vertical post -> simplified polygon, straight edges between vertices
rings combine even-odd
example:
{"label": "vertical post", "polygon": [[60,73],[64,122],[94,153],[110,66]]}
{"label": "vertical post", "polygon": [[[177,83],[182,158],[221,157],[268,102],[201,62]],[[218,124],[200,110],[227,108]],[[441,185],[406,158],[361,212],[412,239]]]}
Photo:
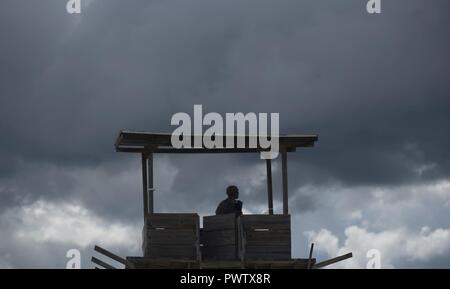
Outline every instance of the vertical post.
{"label": "vertical post", "polygon": [[311,269],[312,267],[312,256],[314,247],[314,243],[311,243],[310,251],[309,253],[309,257],[307,265],[307,269]]}
{"label": "vertical post", "polygon": [[284,215],[288,215],[288,187],[287,168],[287,153],[286,148],[282,148],[281,152],[282,158],[282,179],[283,199],[283,213]]}
{"label": "vertical post", "polygon": [[153,153],[150,153],[147,161],[148,167],[147,172],[148,170],[148,178],[147,176],[148,182],[148,212],[149,214],[153,214],[154,212],[154,189],[153,170]]}
{"label": "vertical post", "polygon": [[267,178],[267,183],[268,201],[268,209],[269,215],[273,215],[273,196],[272,177],[272,172],[271,159],[266,159]]}
{"label": "vertical post", "polygon": [[144,152],[141,154],[142,168],[142,172],[143,192],[143,206],[144,220],[146,219],[148,211],[148,197],[147,199],[148,191],[147,193],[148,187],[148,177],[147,172],[148,174],[147,165],[147,159]]}

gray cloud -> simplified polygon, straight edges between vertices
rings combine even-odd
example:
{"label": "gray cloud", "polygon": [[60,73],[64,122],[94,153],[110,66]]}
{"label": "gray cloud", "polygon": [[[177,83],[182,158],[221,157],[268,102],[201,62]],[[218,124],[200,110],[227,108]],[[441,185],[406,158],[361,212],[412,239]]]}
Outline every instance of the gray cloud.
{"label": "gray cloud", "polygon": [[[192,112],[192,104],[204,104],[204,111],[231,112],[281,112],[281,130],[286,133],[318,133],[320,140],[315,148],[300,150],[289,158],[289,178],[292,200],[291,211],[304,217],[319,216],[322,221],[312,220],[312,224],[323,227],[327,224],[342,231],[347,226],[343,220],[330,220],[325,210],[328,199],[342,187],[340,198],[359,207],[365,207],[362,200],[369,199],[373,189],[355,192],[352,188],[384,188],[395,191],[398,202],[407,202],[413,197],[398,191],[403,186],[419,186],[448,179],[450,166],[448,125],[449,117],[450,32],[447,14],[450,4],[444,1],[383,1],[383,13],[376,16],[365,14],[364,1],[228,1],[144,1],[92,0],[81,15],[66,15],[63,1],[8,1],[0,3],[0,96],[0,210],[32,204],[40,199],[61,202],[79,201],[90,210],[103,217],[135,223],[141,215],[139,159],[135,156],[114,153],[113,143],[120,129],[170,131],[170,116],[177,111]],[[263,164],[256,156],[227,156],[207,157],[177,156],[157,159],[157,209],[167,211],[197,211],[208,215],[223,197],[226,185],[232,182],[240,186],[245,205],[250,211],[258,211],[265,207],[265,183],[260,172]],[[400,221],[412,227],[419,211]],[[275,180],[276,197],[280,197],[279,174]],[[445,224],[429,218],[427,222],[446,228]],[[368,222],[377,223],[377,215],[371,215]],[[444,213],[439,212],[432,216],[439,220]]]}

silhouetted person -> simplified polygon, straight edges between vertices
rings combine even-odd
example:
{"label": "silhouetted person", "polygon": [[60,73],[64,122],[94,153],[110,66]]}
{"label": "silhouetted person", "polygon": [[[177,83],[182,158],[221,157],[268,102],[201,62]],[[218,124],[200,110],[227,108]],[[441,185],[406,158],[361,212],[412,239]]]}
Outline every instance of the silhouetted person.
{"label": "silhouetted person", "polygon": [[235,213],[236,215],[237,216],[242,215],[242,205],[243,205],[242,201],[238,200],[239,195],[239,191],[237,187],[233,185],[227,187],[226,192],[228,196],[228,198],[222,201],[218,206],[216,210],[216,215],[227,214]]}

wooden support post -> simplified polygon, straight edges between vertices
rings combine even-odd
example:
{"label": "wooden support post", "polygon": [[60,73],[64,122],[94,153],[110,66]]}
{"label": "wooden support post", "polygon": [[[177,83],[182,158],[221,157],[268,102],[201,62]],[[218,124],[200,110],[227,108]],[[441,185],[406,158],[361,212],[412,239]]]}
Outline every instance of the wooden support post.
{"label": "wooden support post", "polygon": [[273,195],[272,176],[272,170],[271,159],[266,159],[267,178],[267,183],[268,201],[268,209],[269,215],[273,215]]}
{"label": "wooden support post", "polygon": [[282,179],[283,199],[283,213],[284,215],[288,215],[288,185],[287,166],[287,153],[286,148],[282,148],[281,154],[282,156]]}
{"label": "wooden support post", "polygon": [[311,243],[311,245],[309,255],[307,266],[307,269],[312,269],[312,258],[314,246],[314,243]]}
{"label": "wooden support post", "polygon": [[143,152],[141,155],[142,163],[142,172],[143,192],[143,204],[144,222],[146,218],[148,213],[148,179],[147,160],[146,156]]}
{"label": "wooden support post", "polygon": [[314,265],[313,268],[316,269],[324,267],[341,261],[345,260],[349,258],[352,258],[352,253],[348,253],[344,255],[343,255],[330,259],[321,262]]}
{"label": "wooden support post", "polygon": [[92,257],[91,260],[91,262],[97,265],[101,266],[106,269],[116,269],[116,268],[101,260],[95,257]]}
{"label": "wooden support post", "polygon": [[96,245],[95,244],[94,250],[116,261],[124,265],[126,265],[126,259],[123,258],[118,256],[115,254],[107,250]]}
{"label": "wooden support post", "polygon": [[153,168],[153,155],[154,154],[150,153],[147,161],[148,167],[147,172],[148,170],[148,178],[147,176],[148,182],[148,213],[153,215],[154,211],[154,187]]}

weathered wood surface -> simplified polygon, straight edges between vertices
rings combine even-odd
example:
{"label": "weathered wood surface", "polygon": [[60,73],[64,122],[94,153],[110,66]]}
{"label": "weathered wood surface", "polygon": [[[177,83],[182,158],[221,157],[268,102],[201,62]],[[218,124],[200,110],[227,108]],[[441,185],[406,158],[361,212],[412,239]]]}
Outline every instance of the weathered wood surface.
{"label": "weathered wood surface", "polygon": [[313,253],[314,245],[314,243],[311,243],[311,245],[309,255],[307,269],[311,269],[312,267],[312,261],[311,263]]}
{"label": "weathered wood surface", "polygon": [[[193,268],[210,269],[284,269],[306,269],[307,267],[308,259],[297,259],[278,261],[247,261],[243,262],[239,261],[204,261],[200,262],[184,260],[156,259],[152,259],[140,257],[127,257],[127,262],[126,269],[174,269],[178,268],[183,269]],[[314,258],[311,261],[314,265],[316,261]]]}
{"label": "weathered wood surface", "polygon": [[236,219],[235,214],[224,214],[226,215],[221,215],[207,216],[203,217],[203,231],[213,231],[217,230],[234,229],[236,228]]}
{"label": "weathered wood surface", "polygon": [[95,257],[92,257],[91,260],[91,262],[102,267],[106,269],[118,269],[109,264]]}
{"label": "weathered wood surface", "polygon": [[325,261],[320,262],[314,265],[313,268],[317,269],[345,260],[349,258],[352,258],[352,253],[348,253],[344,255],[343,255],[330,259],[329,259]]}
{"label": "weathered wood surface", "polygon": [[[307,267],[308,259],[294,259],[290,260],[286,260],[262,261],[245,261],[244,264],[244,268],[249,269],[307,269]],[[316,259],[312,259],[311,262],[314,264],[316,261]]]}
{"label": "weathered wood surface", "polygon": [[271,159],[266,159],[266,166],[267,182],[268,202],[268,211],[269,215],[273,215],[273,194],[272,175],[272,168]]}
{"label": "weathered wood surface", "polygon": [[290,215],[243,215],[238,218],[239,238],[239,255],[242,260],[287,260],[291,259],[291,240],[290,219]]}
{"label": "weathered wood surface", "polygon": [[197,229],[198,227],[199,218],[198,214],[180,214],[160,213],[155,214],[151,214],[147,215],[146,220],[146,226],[149,228],[155,228],[176,229]]}
{"label": "weathered wood surface", "polygon": [[[116,151],[123,152],[131,152],[135,153],[148,151],[148,148],[152,148],[152,151],[156,153],[194,153],[198,152],[211,153],[244,152],[258,152],[268,150],[259,145],[257,148],[249,148],[247,145],[245,149],[235,148],[227,148],[211,149],[203,147],[199,148],[194,147],[186,149],[177,149],[172,147],[171,139],[172,135],[169,133],[161,133],[139,132],[122,130],[116,140],[115,145]],[[298,147],[308,147],[313,146],[318,139],[318,135],[307,135],[298,134],[294,135],[282,135],[278,137],[280,146],[288,151],[294,151]],[[194,143],[194,138],[198,138],[198,135],[184,136],[190,138],[191,143]],[[245,143],[248,143],[250,138],[255,137],[247,135],[245,137]],[[234,135],[234,143],[236,143],[238,137],[241,138],[241,136]],[[215,137],[223,137],[225,142],[225,135],[219,135]]]}
{"label": "weathered wood surface", "polygon": [[143,238],[143,243],[142,248],[145,257],[163,259],[177,259],[196,260],[200,259],[199,215],[195,214],[159,214],[149,214],[146,219],[142,234]]}
{"label": "weathered wood surface", "polygon": [[191,245],[148,245],[145,249],[144,256],[151,258],[158,258],[163,259],[165,258],[187,260],[193,260],[197,259],[197,251],[195,246]]}
{"label": "weathered wood surface", "polygon": [[281,230],[286,229],[290,230],[290,215],[266,215],[261,214],[257,215],[243,215],[238,218],[238,222],[244,226],[249,229],[269,229],[273,230],[277,229]]}
{"label": "weathered wood surface", "polygon": [[229,245],[236,245],[236,231],[234,230],[223,230],[221,231],[203,231],[202,233],[202,237],[201,242],[204,246],[211,247]]}
{"label": "weathered wood surface", "polygon": [[235,214],[227,214],[225,215],[205,216],[203,219],[203,228],[201,234],[201,242],[202,260],[237,260],[237,227]]}
{"label": "weathered wood surface", "polygon": [[291,242],[290,235],[290,230],[273,230],[263,231],[247,230],[246,233],[246,239],[247,245],[259,245],[263,246],[268,244],[272,245],[289,246]]}
{"label": "weathered wood surface", "polygon": [[200,262],[195,260],[163,259],[159,259],[140,257],[127,257],[126,269],[196,269],[200,268]]}
{"label": "weathered wood surface", "polygon": [[287,260],[289,259],[291,254],[290,251],[285,250],[282,248],[278,248],[276,249],[272,248],[268,248],[265,250],[257,250],[257,248],[248,248],[248,249],[245,253],[244,260],[248,261],[257,260]]}
{"label": "weathered wood surface", "polygon": [[239,217],[237,221],[233,214],[228,215],[208,216],[204,218],[204,227],[200,237],[198,214],[153,214],[148,216],[143,231],[143,246],[144,256],[154,258],[199,259],[201,250],[203,260],[235,260],[239,258],[243,260],[289,260],[291,256],[291,242],[290,215],[244,215]]}
{"label": "weathered wood surface", "polygon": [[286,147],[282,147],[281,151],[282,167],[282,181],[283,201],[283,215],[288,215],[288,184],[287,165],[287,152]]}
{"label": "weathered wood surface", "polygon": [[193,230],[179,229],[181,230],[169,229],[146,229],[147,238],[151,244],[156,245],[160,244],[162,245],[175,244],[173,245],[192,244],[197,241],[197,233]]}
{"label": "weathered wood surface", "polygon": [[103,248],[99,246],[95,245],[94,250],[116,261],[122,264],[125,264],[126,262],[127,261],[123,258]]}
{"label": "weathered wood surface", "polygon": [[231,245],[218,246],[206,247],[201,247],[202,255],[202,260],[237,260],[237,255],[236,248],[235,244]]}

